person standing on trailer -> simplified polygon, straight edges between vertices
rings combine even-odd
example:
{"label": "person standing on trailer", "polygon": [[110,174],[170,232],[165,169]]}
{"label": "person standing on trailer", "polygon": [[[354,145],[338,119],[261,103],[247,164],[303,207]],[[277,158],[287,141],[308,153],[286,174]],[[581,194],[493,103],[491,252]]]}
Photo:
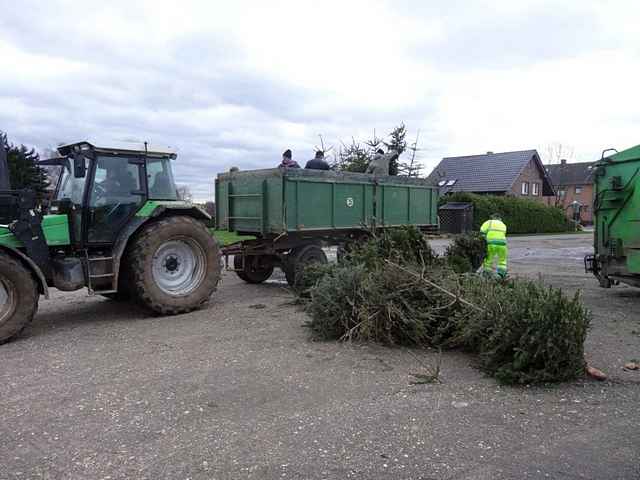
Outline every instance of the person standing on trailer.
{"label": "person standing on trailer", "polygon": [[328,170],[330,170],[330,166],[324,159],[324,152],[319,150],[315,154],[315,158],[308,161],[305,166],[305,169]]}
{"label": "person standing on trailer", "polygon": [[369,174],[378,175],[382,175],[386,176],[389,175],[389,168],[390,162],[394,159],[398,157],[398,153],[395,149],[391,149],[385,154],[382,149],[378,149],[368,165],[365,173]]}
{"label": "person standing on trailer", "polygon": [[282,161],[279,165],[279,167],[284,168],[300,168],[299,164],[296,161],[292,160],[292,153],[290,149],[288,149],[283,153],[282,157]]}
{"label": "person standing on trailer", "polygon": [[506,236],[507,230],[507,226],[503,223],[499,214],[493,214],[490,219],[484,222],[480,229],[481,234],[485,237],[487,244],[487,253],[483,265],[483,269],[485,273],[494,274],[494,262],[497,262],[497,273],[501,278],[505,278],[507,274],[507,264],[508,250]]}

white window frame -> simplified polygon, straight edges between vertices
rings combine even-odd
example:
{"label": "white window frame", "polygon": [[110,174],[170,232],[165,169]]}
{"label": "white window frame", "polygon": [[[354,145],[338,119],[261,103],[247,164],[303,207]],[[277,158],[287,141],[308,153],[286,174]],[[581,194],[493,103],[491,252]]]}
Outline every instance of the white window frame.
{"label": "white window frame", "polygon": [[522,182],[521,189],[521,194],[524,196],[528,196],[529,194],[529,182]]}
{"label": "white window frame", "polygon": [[540,184],[536,182],[534,182],[530,185],[532,185],[532,195],[535,196],[539,196],[540,194]]}
{"label": "white window frame", "polygon": [[576,185],[574,190],[575,192],[575,194],[581,194],[583,190],[583,186],[581,185]]}

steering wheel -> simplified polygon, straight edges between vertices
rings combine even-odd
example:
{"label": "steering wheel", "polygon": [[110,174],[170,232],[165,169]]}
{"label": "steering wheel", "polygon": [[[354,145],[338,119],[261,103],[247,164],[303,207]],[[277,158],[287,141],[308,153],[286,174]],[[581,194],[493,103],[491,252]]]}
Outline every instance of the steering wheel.
{"label": "steering wheel", "polygon": [[100,200],[105,196],[106,192],[106,190],[104,186],[98,183],[94,183],[94,190],[95,200],[96,202]]}

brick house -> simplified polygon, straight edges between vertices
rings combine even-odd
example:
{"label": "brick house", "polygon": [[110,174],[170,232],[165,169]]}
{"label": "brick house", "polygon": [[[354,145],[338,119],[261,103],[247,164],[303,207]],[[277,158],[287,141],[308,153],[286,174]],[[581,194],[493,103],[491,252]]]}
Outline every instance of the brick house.
{"label": "brick house", "polygon": [[432,183],[438,185],[442,194],[461,191],[482,194],[509,195],[527,198],[543,202],[545,196],[555,197],[555,191],[550,178],[544,167],[536,150],[525,150],[519,151],[498,153],[488,152],[482,155],[476,155],[444,158],[432,172],[428,178]]}
{"label": "brick house", "polygon": [[574,218],[574,214],[578,209],[580,217],[580,222],[584,224],[589,224],[593,223],[593,187],[592,170],[593,162],[571,163],[567,163],[566,160],[561,160],[561,164],[549,165],[545,167],[552,181],[556,191],[556,196],[545,197],[545,201],[549,205],[561,206],[565,211],[568,218]]}

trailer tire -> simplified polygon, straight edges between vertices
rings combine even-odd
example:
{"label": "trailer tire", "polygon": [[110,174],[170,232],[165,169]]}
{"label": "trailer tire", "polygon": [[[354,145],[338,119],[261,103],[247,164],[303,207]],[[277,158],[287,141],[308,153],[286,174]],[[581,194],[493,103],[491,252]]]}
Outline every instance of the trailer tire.
{"label": "trailer tire", "polygon": [[[254,256],[245,256],[245,262],[242,262],[242,256],[238,255],[234,255],[234,266],[235,272],[239,278],[248,283],[253,284],[260,284],[270,278],[274,270],[273,262],[268,262],[266,255]],[[268,263],[264,263],[266,259]],[[256,263],[258,266],[256,269]]]}
{"label": "trailer tire", "polygon": [[0,344],[6,343],[21,334],[32,320],[37,310],[39,297],[38,287],[32,274],[20,261],[5,254],[0,254],[0,297],[4,301],[0,305]]}
{"label": "trailer tire", "polygon": [[285,277],[290,287],[297,288],[300,279],[300,275],[306,266],[315,263],[319,263],[324,264],[328,263],[327,257],[322,248],[316,245],[308,245],[294,249],[291,253],[290,251],[286,261],[286,265],[284,269]]}
{"label": "trailer tire", "polygon": [[170,216],[148,225],[135,237],[128,255],[132,288],[137,300],[152,311],[164,315],[172,315],[189,312],[205,305],[216,288],[221,276],[220,252],[217,242],[201,222],[189,216]]}

